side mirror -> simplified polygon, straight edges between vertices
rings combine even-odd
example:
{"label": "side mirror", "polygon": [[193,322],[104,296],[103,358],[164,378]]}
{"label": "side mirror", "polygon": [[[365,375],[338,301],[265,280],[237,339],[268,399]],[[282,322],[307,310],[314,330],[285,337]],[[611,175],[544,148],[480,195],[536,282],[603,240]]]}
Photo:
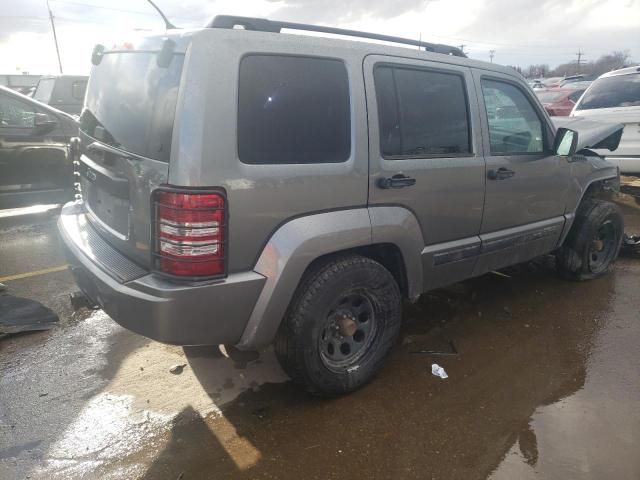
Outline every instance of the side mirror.
{"label": "side mirror", "polygon": [[578,132],[565,128],[559,128],[556,133],[554,144],[554,149],[555,155],[567,157],[571,156],[575,153],[578,139]]}
{"label": "side mirror", "polygon": [[57,121],[49,115],[42,113],[36,113],[34,119],[34,127],[36,131],[40,134],[45,134],[50,132],[54,130],[57,125]]}

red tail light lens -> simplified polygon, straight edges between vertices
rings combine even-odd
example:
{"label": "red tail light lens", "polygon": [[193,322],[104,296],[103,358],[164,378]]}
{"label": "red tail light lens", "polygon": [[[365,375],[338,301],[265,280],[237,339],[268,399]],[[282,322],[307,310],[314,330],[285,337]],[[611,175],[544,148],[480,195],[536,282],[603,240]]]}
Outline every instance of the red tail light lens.
{"label": "red tail light lens", "polygon": [[188,192],[179,192],[158,190],[154,193],[155,219],[155,243],[154,262],[157,269],[170,275],[198,279],[223,275],[225,271],[226,198],[220,193]]}

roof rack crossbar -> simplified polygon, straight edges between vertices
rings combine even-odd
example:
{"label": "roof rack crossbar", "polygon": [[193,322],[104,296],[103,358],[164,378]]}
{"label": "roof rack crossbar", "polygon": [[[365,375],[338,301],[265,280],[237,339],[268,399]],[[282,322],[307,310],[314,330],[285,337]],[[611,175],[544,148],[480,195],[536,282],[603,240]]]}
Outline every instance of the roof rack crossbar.
{"label": "roof rack crossbar", "polygon": [[282,29],[288,29],[333,34],[353,37],[357,37],[402,44],[417,46],[431,52],[462,57],[467,57],[459,48],[447,45],[432,43],[392,36],[346,29],[298,23],[268,20],[269,19],[224,15],[218,15],[206,25],[210,28],[232,29],[237,26],[241,26],[245,29],[265,32],[280,33]]}

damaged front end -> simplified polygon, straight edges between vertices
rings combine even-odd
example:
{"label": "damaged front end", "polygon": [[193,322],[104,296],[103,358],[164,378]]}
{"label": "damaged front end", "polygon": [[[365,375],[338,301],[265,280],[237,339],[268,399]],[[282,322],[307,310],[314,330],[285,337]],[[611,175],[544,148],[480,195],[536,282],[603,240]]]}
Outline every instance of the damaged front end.
{"label": "damaged front end", "polygon": [[577,140],[575,150],[576,155],[593,156],[602,157],[593,150],[604,150],[615,151],[618,147],[623,133],[624,125],[619,123],[607,123],[588,120],[580,117],[552,117],[553,124],[557,129],[562,128],[571,130],[577,133]]}

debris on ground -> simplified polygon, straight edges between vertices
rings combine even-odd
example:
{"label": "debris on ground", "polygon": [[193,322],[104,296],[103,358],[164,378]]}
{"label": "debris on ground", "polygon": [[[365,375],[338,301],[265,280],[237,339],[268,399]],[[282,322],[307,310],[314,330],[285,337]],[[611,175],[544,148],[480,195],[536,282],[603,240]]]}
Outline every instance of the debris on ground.
{"label": "debris on ground", "polygon": [[13,334],[28,331],[50,330],[58,321],[58,317],[53,311],[36,301],[10,295],[0,295],[0,335],[5,334]]}
{"label": "debris on ground", "polygon": [[0,292],[2,292],[6,290],[7,290],[7,286],[5,284],[1,283],[0,284]]}
{"label": "debris on ground", "polygon": [[187,364],[175,364],[177,365],[173,365],[169,370],[169,372],[175,375],[178,375],[182,373]]}
{"label": "debris on ground", "polygon": [[494,271],[496,270],[489,272],[491,273],[498,276],[505,278],[512,278],[511,276],[506,274],[499,271]]}
{"label": "debris on ground", "polygon": [[442,367],[437,364],[432,364],[432,375],[442,378],[440,379],[444,379],[448,378],[448,376],[446,372],[443,367]]}
{"label": "debris on ground", "polygon": [[622,247],[622,252],[631,255],[640,255],[640,235],[631,235],[625,233],[623,238]]}

